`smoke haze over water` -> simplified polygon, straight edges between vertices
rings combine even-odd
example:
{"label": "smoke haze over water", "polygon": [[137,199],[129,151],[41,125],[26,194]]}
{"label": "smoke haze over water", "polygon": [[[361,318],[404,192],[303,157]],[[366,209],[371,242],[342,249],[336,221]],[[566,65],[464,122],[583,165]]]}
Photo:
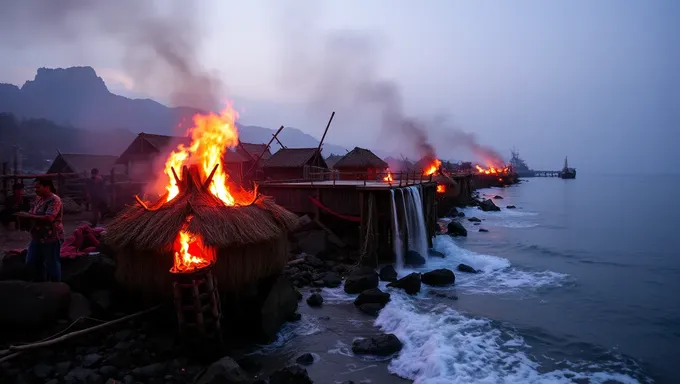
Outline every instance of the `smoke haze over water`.
{"label": "smoke haze over water", "polygon": [[175,0],[161,2],[126,0],[109,1],[105,0],[65,0],[55,1],[21,0],[3,3],[0,19],[0,34],[4,35],[1,44],[12,44],[20,47],[59,44],[75,45],[90,60],[88,53],[108,44],[117,45],[123,52],[122,64],[126,73],[133,78],[137,87],[148,94],[167,94],[174,105],[192,106],[212,111],[218,104],[223,85],[219,77],[206,71],[196,60],[202,37],[199,26],[195,3]]}

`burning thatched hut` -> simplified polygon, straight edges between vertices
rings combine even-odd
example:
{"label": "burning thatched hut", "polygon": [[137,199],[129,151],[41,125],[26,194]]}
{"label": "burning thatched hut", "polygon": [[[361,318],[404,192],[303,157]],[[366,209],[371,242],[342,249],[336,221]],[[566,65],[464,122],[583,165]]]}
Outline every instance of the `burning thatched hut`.
{"label": "burning thatched hut", "polygon": [[249,283],[280,273],[286,264],[288,255],[287,232],[297,225],[297,217],[266,197],[243,191],[236,193],[227,189],[220,190],[219,183],[211,183],[214,171],[205,180],[201,180],[198,166],[184,167],[181,178],[175,177],[177,189],[168,193],[152,205],[139,201],[139,206],[132,206],[107,226],[106,241],[118,250],[116,278],[123,289],[147,300],[165,298],[171,295],[172,273],[191,273],[202,268],[211,267],[221,293],[232,293]]}

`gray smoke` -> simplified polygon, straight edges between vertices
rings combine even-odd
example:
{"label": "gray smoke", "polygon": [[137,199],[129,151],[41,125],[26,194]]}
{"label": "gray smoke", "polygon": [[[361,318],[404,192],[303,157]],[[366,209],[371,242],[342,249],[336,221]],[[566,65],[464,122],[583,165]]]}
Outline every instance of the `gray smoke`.
{"label": "gray smoke", "polygon": [[92,56],[108,47],[122,51],[124,71],[134,79],[136,84],[146,93],[167,95],[173,104],[191,106],[211,110],[217,105],[218,97],[223,86],[218,77],[205,71],[196,60],[201,38],[195,3],[187,1],[171,0],[161,2],[130,0],[65,0],[53,1],[31,0],[4,1],[0,13],[0,33],[3,37],[0,43],[29,48],[54,44],[66,44],[77,47],[86,60],[93,60]]}
{"label": "gray smoke", "polygon": [[278,20],[286,20],[277,29],[276,33],[281,39],[282,56],[281,85],[287,89],[300,92],[310,100],[313,109],[344,111],[351,114],[360,111],[378,114],[381,122],[380,140],[382,145],[391,139],[397,141],[403,150],[405,145],[416,150],[419,156],[433,159],[438,157],[428,133],[436,135],[440,145],[448,150],[458,147],[465,147],[478,156],[488,161],[498,161],[497,165],[503,163],[502,157],[493,149],[479,144],[473,134],[467,133],[447,123],[445,118],[422,119],[408,114],[404,109],[402,93],[397,83],[381,76],[380,54],[383,43],[375,34],[352,31],[337,31],[325,33],[315,22],[321,15],[315,4],[298,0],[295,8],[280,9],[276,16]]}

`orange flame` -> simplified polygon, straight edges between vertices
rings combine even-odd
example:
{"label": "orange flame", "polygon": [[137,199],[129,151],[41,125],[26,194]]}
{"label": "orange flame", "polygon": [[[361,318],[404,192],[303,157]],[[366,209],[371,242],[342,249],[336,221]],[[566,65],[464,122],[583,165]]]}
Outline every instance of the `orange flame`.
{"label": "orange flame", "polygon": [[438,184],[436,187],[436,192],[439,193],[445,193],[446,191],[446,186],[442,184]]}
{"label": "orange flame", "polygon": [[[181,167],[190,163],[199,163],[203,178],[208,176],[216,164],[222,164],[223,157],[228,148],[234,148],[238,143],[238,131],[235,124],[238,114],[229,104],[219,115],[212,113],[204,115],[198,114],[193,117],[193,127],[189,129],[188,133],[191,137],[191,144],[187,147],[181,144],[171,153],[165,164],[164,173],[170,178],[166,187],[168,192],[167,201],[171,201],[180,192],[172,172],[173,167],[177,173],[177,177],[181,177]],[[227,183],[228,177],[223,167],[218,166],[210,186],[210,192],[230,207],[236,203]]]}
{"label": "orange flame", "polygon": [[392,174],[391,173],[388,168],[387,173],[388,171],[387,176],[386,175],[383,179],[383,181],[389,182],[392,182],[393,180]]}
{"label": "orange flame", "polygon": [[428,176],[434,174],[440,168],[442,163],[439,159],[435,159],[432,164],[430,164],[428,168],[425,170],[424,175]]}
{"label": "orange flame", "polygon": [[211,258],[206,257],[206,252],[207,248],[202,244],[202,238],[198,235],[194,235],[182,229],[178,234],[176,242],[179,244],[179,249],[174,252],[174,265],[170,271],[176,273],[189,272],[207,267],[212,263]]}
{"label": "orange flame", "polygon": [[479,174],[490,175],[497,175],[508,174],[509,170],[509,167],[497,168],[499,167],[489,166],[488,168],[484,168],[479,165],[474,165],[477,170]]}

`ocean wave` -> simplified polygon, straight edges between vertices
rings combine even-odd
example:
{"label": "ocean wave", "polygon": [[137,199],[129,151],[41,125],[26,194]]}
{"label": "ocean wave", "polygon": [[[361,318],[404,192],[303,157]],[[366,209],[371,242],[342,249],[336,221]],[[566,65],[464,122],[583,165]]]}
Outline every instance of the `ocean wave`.
{"label": "ocean wave", "polygon": [[270,344],[264,345],[260,345],[256,351],[249,354],[251,355],[265,355],[277,352],[281,348],[287,345],[297,337],[314,335],[323,331],[322,327],[319,323],[317,319],[308,315],[302,315],[301,319],[295,322],[288,322],[284,324],[277,334],[276,340]]}
{"label": "ocean wave", "polygon": [[565,362],[552,370],[542,369],[541,365],[530,356],[530,347],[523,338],[510,330],[500,328],[490,320],[466,316],[446,306],[438,305],[426,311],[416,307],[416,300],[400,292],[394,292],[390,302],[381,312],[375,323],[383,332],[395,334],[403,343],[403,348],[399,355],[391,361],[388,367],[390,372],[407,379],[413,380],[415,384],[447,384],[480,382],[487,383],[571,383],[576,379],[591,383],[604,383],[611,379],[626,384],[639,383],[639,381],[615,368],[611,369],[605,364]]}

